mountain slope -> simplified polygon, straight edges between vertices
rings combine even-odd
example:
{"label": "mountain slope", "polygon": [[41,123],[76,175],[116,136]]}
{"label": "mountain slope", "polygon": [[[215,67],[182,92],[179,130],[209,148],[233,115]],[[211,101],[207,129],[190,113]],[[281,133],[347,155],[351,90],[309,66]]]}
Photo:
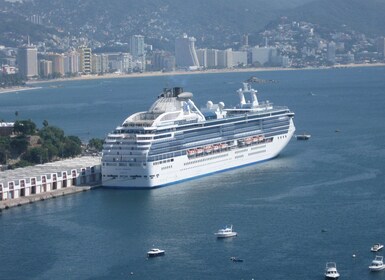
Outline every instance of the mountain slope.
{"label": "mountain slope", "polygon": [[345,26],[368,35],[385,35],[385,0],[319,0],[314,2],[305,4],[292,10],[287,14],[291,19],[300,21],[306,21],[314,23],[333,29],[338,29]]}

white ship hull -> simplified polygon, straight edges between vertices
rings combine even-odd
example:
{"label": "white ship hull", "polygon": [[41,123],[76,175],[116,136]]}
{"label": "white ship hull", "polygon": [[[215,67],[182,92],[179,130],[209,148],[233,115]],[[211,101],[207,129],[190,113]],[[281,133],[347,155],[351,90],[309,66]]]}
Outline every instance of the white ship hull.
{"label": "white ship hull", "polygon": [[[174,158],[173,162],[166,162],[162,164],[155,165],[148,163],[146,167],[114,167],[112,172],[120,175],[115,178],[103,178],[103,186],[115,188],[153,188],[165,186],[207,175],[228,170],[242,167],[271,159],[277,156],[288,143],[294,134],[295,130],[292,120],[290,120],[290,126],[287,134],[273,136],[272,141],[248,146],[234,148],[223,151],[195,157],[189,157],[185,155]],[[131,178],[129,174],[139,174],[135,178]],[[107,166],[104,173],[110,173]]]}

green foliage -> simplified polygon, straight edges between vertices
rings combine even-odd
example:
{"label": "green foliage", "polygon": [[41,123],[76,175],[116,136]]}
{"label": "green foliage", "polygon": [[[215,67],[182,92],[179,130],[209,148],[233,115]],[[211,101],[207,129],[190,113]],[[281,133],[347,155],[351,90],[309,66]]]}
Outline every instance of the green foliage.
{"label": "green foliage", "polygon": [[97,151],[102,151],[104,141],[103,139],[93,138],[91,139],[90,139],[88,144],[89,148],[94,149]]}
{"label": "green foliage", "polygon": [[65,139],[63,152],[65,157],[73,157],[80,154],[81,152],[81,142],[79,138],[74,136],[70,136]]}
{"label": "green foliage", "polygon": [[385,33],[383,26],[385,25],[385,2],[378,0],[338,0],[318,0],[299,7],[287,13],[291,19],[312,22],[331,29],[341,30],[346,26],[352,29],[366,34],[375,35],[384,35]]}
{"label": "green foliage", "polygon": [[7,88],[5,87],[20,86],[24,86],[25,84],[25,79],[23,79],[21,75],[17,74],[0,74],[0,87]]}
{"label": "green foliage", "polygon": [[64,132],[62,129],[52,126],[45,126],[47,127],[43,127],[39,132],[39,136],[41,137],[43,144],[51,143],[53,145],[57,147],[60,147],[61,143],[63,143],[65,138]]}
{"label": "green foliage", "polygon": [[23,120],[21,121],[16,121],[14,124],[14,132],[17,134],[30,135],[34,135],[36,132],[36,124],[33,122],[29,120]]}
{"label": "green foliage", "polygon": [[24,160],[34,164],[38,164],[47,162],[48,160],[48,154],[47,150],[41,147],[35,147],[30,149],[22,156],[22,160]]}
{"label": "green foliage", "polygon": [[49,142],[43,143],[42,148],[46,151],[47,157],[47,161],[49,161],[61,156],[60,151],[61,150],[63,145],[61,144],[58,146],[53,145],[52,143],[48,141]]}
{"label": "green foliage", "polygon": [[19,161],[12,166],[12,168],[17,168],[30,166],[32,165],[31,162],[23,160],[21,160]]}
{"label": "green foliage", "polygon": [[30,136],[36,133],[36,125],[31,121],[17,121],[15,124],[14,131],[16,135],[4,137],[0,137],[0,164],[6,163],[6,160],[11,158],[14,160],[20,159],[22,161],[12,166],[15,167],[19,167],[34,164],[44,163],[55,160],[59,158],[73,157],[81,154],[82,150],[81,148],[82,144],[80,138],[76,136],[65,136],[63,129],[48,125],[48,121],[43,122],[44,127],[39,131],[38,136]]}
{"label": "green foliage", "polygon": [[0,136],[0,164],[5,164],[8,156],[9,156],[10,150],[10,137],[8,137]]}
{"label": "green foliage", "polygon": [[24,135],[19,135],[19,136],[12,138],[10,142],[11,153],[14,154],[18,155],[23,153],[26,152],[29,144],[29,142],[26,136]]}

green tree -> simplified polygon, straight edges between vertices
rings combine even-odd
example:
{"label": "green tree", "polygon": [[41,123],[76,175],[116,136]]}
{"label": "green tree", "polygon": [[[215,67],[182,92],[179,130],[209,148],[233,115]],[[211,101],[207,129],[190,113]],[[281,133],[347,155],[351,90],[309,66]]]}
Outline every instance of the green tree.
{"label": "green tree", "polygon": [[36,124],[30,120],[24,120],[20,121],[16,121],[14,124],[14,132],[17,133],[25,135],[34,135],[36,132]]}
{"label": "green tree", "polygon": [[88,144],[89,148],[94,149],[98,151],[102,151],[104,141],[103,139],[93,138],[91,139],[90,139]]}
{"label": "green tree", "polygon": [[7,160],[7,159],[10,155],[10,149],[11,151],[10,142],[10,137],[0,136],[0,164],[6,164]]}
{"label": "green tree", "polygon": [[32,165],[31,162],[23,160],[21,160],[19,161],[14,164],[13,164],[12,168],[18,168],[30,166]]}
{"label": "green tree", "polygon": [[43,148],[45,149],[47,153],[47,157],[49,161],[53,160],[58,157],[60,156],[60,152],[61,148],[62,145],[56,146],[51,143],[52,142],[46,142],[48,143],[44,143],[42,147]]}
{"label": "green tree", "polygon": [[48,154],[47,150],[41,147],[36,147],[29,149],[22,157],[23,160],[36,164],[38,164],[48,162]]}
{"label": "green tree", "polygon": [[65,157],[73,157],[78,155],[81,154],[81,142],[79,138],[75,136],[70,136],[65,139],[65,141],[63,149],[63,153]]}
{"label": "green tree", "polygon": [[53,145],[57,147],[59,147],[62,142],[63,144],[65,137],[65,135],[63,130],[59,128],[52,126],[45,126],[47,127],[43,127],[39,132],[39,136],[41,137],[43,145],[49,142]]}
{"label": "green tree", "polygon": [[12,154],[17,155],[19,155],[27,151],[27,150],[29,143],[29,142],[26,136],[24,135],[19,135],[19,136],[12,138],[12,140],[10,142],[10,146]]}

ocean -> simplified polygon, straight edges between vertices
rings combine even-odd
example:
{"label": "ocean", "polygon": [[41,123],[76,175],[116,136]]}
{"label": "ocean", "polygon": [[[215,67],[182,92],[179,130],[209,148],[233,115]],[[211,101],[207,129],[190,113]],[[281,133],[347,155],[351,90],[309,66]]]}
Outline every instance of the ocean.
{"label": "ocean", "polygon": [[[385,67],[365,67],[359,68],[205,74],[79,81],[40,84],[41,89],[0,95],[0,119],[11,121],[15,119],[32,119],[40,128],[44,120],[63,129],[67,135],[75,135],[86,141],[94,137],[103,138],[130,114],[147,109],[164,87],[182,86],[187,91],[193,92],[195,104],[204,106],[209,99],[215,103],[223,101],[228,108],[236,104],[239,98],[235,92],[241,86],[241,82],[252,76],[276,82],[256,85],[260,100],[268,100],[276,105],[286,105],[295,112],[295,123],[298,134],[306,132],[312,135],[309,141],[292,140],[277,158],[247,167],[153,190],[111,190],[103,188],[0,211],[0,279],[282,279],[289,280],[322,279],[326,262],[335,262],[343,280],[385,279],[385,272],[369,272],[368,267],[376,254],[369,251],[373,243],[385,243],[385,107]],[[217,240],[214,235],[217,230],[231,224],[238,233],[236,238]],[[166,250],[166,256],[151,259],[146,259],[146,253],[152,246]],[[233,256],[242,258],[245,262],[235,264],[229,259]]]}

